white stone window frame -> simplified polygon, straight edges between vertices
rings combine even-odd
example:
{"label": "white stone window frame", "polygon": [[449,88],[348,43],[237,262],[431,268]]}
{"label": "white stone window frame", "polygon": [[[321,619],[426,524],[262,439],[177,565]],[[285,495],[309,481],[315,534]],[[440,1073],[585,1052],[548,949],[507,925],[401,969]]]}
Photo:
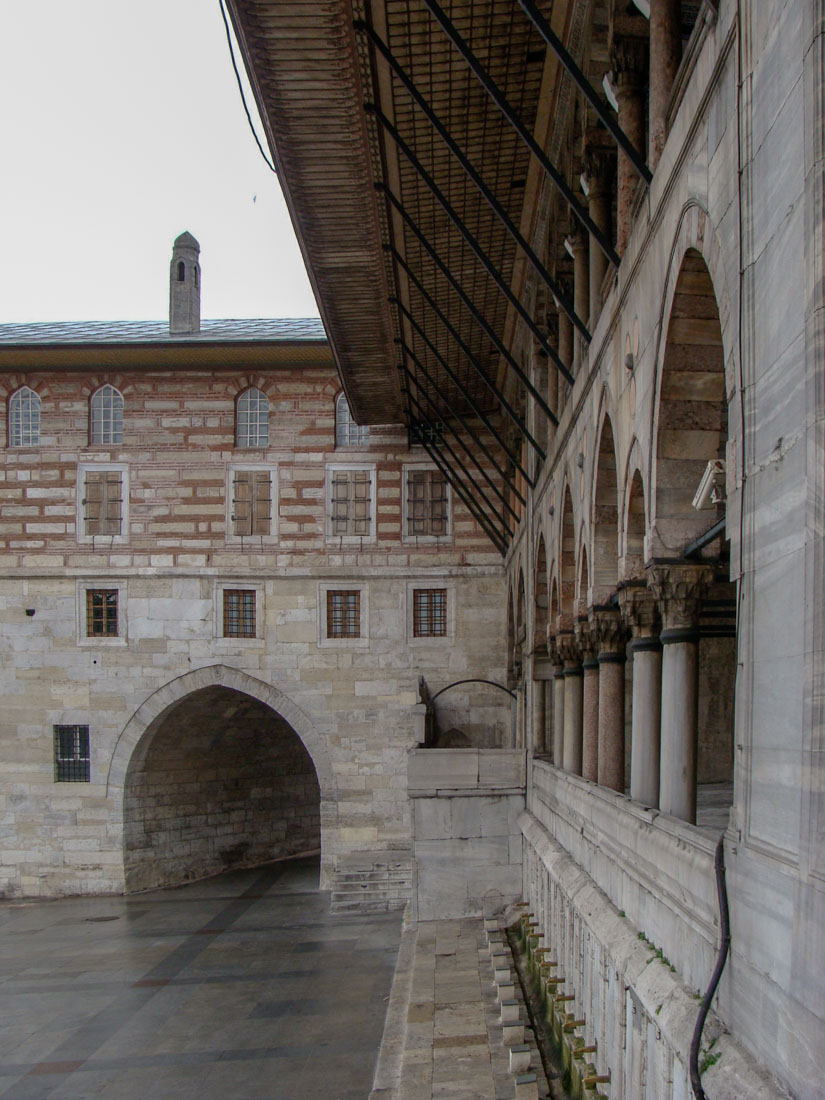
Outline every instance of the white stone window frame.
{"label": "white stone window frame", "polygon": [[[234,446],[237,451],[251,450],[266,450],[270,445],[272,404],[268,394],[258,386],[249,386],[236,396],[235,404]],[[245,403],[250,404],[254,397],[254,409],[245,407]],[[265,416],[261,413],[265,405]],[[261,431],[265,423],[265,434]],[[253,425],[255,430],[253,439]]]}
{"label": "white stone window frame", "polygon": [[[115,545],[126,545],[129,540],[129,467],[127,463],[96,462],[82,462],[77,465],[76,486],[76,540],[78,544],[104,548]],[[90,472],[97,473],[116,471],[121,473],[121,525],[119,534],[85,534],[85,514],[83,502],[86,496],[86,475]]]}
{"label": "white stone window frame", "polygon": [[[317,603],[318,646],[322,648],[356,648],[365,649],[369,647],[370,639],[369,585],[343,577],[338,580],[318,583]],[[359,595],[360,627],[360,636],[356,638],[348,637],[327,637],[327,592],[357,591]]]}
{"label": "white stone window frame", "polygon": [[451,486],[445,476],[446,503],[447,507],[446,530],[443,535],[418,535],[409,533],[408,492],[408,477],[410,472],[416,472],[429,471],[444,474],[434,463],[417,462],[402,465],[402,542],[408,545],[437,544],[445,544],[451,541],[453,536],[452,520],[453,516],[453,504]]}
{"label": "white stone window frame", "polygon": [[[351,463],[337,462],[329,464],[325,467],[325,479],[324,518],[326,541],[328,545],[334,546],[343,545],[347,546],[367,544],[376,542],[377,466],[373,463]],[[332,511],[332,492],[333,476],[337,471],[350,472],[370,472],[370,516],[369,533],[365,535],[358,534],[344,535],[332,533],[333,516]]]}
{"label": "white stone window frame", "polygon": [[[245,647],[259,645],[264,638],[265,592],[264,584],[243,579],[216,581],[213,590],[213,639],[226,648]],[[255,591],[255,635],[250,637],[227,636],[223,633],[224,623],[224,594],[226,590],[233,591]]]}
{"label": "white stone window frame", "polygon": [[[406,582],[406,613],[405,618],[406,626],[405,633],[407,646],[412,647],[431,646],[451,648],[455,640],[456,604],[455,583],[440,577],[428,578],[424,577]],[[446,594],[446,631],[444,635],[415,637],[414,632],[414,591],[419,590],[432,590],[434,589],[444,589]]]}
{"label": "white stone window frame", "polygon": [[[260,464],[237,462],[227,466],[225,495],[226,499],[226,543],[237,546],[244,546],[254,549],[255,545],[260,545],[262,538],[265,545],[278,541],[278,466],[274,464]],[[234,495],[234,477],[236,472],[270,472],[270,528],[268,535],[237,535],[233,533]]]}
{"label": "white stone window frame", "polygon": [[[77,645],[84,647],[122,647],[128,645],[128,597],[127,582],[123,580],[114,580],[95,577],[76,581],[76,617]],[[101,590],[118,591],[118,636],[87,636],[87,594],[88,590]]]}

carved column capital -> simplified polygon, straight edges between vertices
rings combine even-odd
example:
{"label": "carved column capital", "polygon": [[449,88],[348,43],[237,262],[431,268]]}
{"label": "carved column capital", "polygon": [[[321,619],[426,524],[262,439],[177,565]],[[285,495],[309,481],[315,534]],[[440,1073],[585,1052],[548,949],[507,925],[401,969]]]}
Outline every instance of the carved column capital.
{"label": "carved column capital", "polygon": [[578,667],[581,663],[581,652],[578,641],[572,630],[570,633],[563,633],[558,635],[556,640],[559,653],[566,668],[571,667]]}
{"label": "carved column capital", "polygon": [[647,569],[648,586],[658,602],[664,630],[692,630],[696,628],[702,599],[713,580],[713,568],[707,565],[687,563],[673,563],[652,566]]}
{"label": "carved column capital", "polygon": [[627,631],[619,609],[607,608],[599,608],[591,611],[590,616],[591,632],[597,645],[597,650],[599,657],[606,654],[617,654],[624,657],[627,637]]}
{"label": "carved column capital", "polygon": [[589,618],[578,618],[575,627],[575,633],[583,663],[595,660],[598,650],[597,638],[593,635],[592,626]]}
{"label": "carved column capital", "polygon": [[648,70],[648,52],[646,39],[632,36],[614,38],[610,51],[610,59],[617,86],[617,94],[640,95],[647,82]]}
{"label": "carved column capital", "polygon": [[588,145],[585,150],[583,161],[583,173],[587,180],[589,191],[588,199],[591,201],[595,198],[608,193],[615,161],[615,154],[613,150],[609,150],[602,147]]}
{"label": "carved column capital", "polygon": [[650,639],[658,636],[661,626],[661,617],[657,598],[647,585],[642,584],[625,587],[619,591],[619,599],[622,613],[634,639]]}

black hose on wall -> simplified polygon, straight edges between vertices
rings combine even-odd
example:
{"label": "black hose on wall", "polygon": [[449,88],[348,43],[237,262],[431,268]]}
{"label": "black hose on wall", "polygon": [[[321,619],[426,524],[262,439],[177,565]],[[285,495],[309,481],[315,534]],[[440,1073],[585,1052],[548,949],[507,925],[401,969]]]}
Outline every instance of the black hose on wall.
{"label": "black hose on wall", "polygon": [[707,1100],[701,1082],[699,1067],[699,1056],[702,1034],[705,1022],[725,965],[730,945],[730,920],[725,875],[724,852],[724,833],[719,837],[715,854],[715,867],[717,892],[720,916],[720,927],[721,939],[715,967],[709,985],[702,1002],[696,1022],[691,1043],[689,1063],[691,1085],[696,1100]]}

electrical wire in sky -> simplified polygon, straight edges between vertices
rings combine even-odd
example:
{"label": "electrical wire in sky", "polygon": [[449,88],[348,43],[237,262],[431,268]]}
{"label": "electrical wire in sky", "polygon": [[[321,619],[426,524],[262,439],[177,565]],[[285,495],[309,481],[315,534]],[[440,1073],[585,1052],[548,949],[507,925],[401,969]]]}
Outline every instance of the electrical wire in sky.
{"label": "electrical wire in sky", "polygon": [[251,131],[261,155],[270,171],[277,175],[277,170],[267,156],[263,146],[258,136],[248,107],[240,74],[236,61],[229,22],[225,7],[224,0],[219,0],[219,5],[224,25],[232,65],[235,75],[242,103]]}

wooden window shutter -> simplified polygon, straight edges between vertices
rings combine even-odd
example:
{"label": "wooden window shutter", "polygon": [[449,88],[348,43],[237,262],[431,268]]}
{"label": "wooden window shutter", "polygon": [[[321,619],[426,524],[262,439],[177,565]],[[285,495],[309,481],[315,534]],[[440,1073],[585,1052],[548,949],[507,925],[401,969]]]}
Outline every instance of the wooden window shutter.
{"label": "wooden window shutter", "polygon": [[102,475],[102,481],[103,497],[101,513],[101,534],[108,535],[117,535],[121,534],[122,512],[122,476],[120,471],[105,471]]}
{"label": "wooden window shutter", "polygon": [[264,536],[269,535],[271,530],[271,476],[269,471],[253,471],[252,476],[252,534]]}
{"label": "wooden window shutter", "polygon": [[252,471],[236,470],[234,474],[233,485],[233,509],[232,514],[233,534],[237,536],[252,535],[252,487],[251,483]]}
{"label": "wooden window shutter", "polygon": [[97,535],[102,533],[102,527],[101,523],[103,499],[103,474],[99,472],[89,472],[85,474],[83,509],[86,535]]}

